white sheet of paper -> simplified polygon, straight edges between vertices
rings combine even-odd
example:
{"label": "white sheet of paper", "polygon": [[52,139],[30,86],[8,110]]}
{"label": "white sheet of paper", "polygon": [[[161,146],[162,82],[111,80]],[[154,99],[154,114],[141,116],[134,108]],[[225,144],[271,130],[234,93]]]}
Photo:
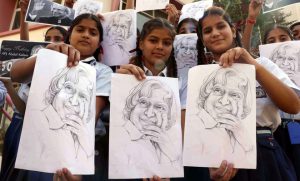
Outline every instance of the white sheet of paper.
{"label": "white sheet of paper", "polygon": [[[276,43],[261,45],[259,46],[260,56],[262,56],[268,58],[276,64],[281,69],[285,72],[292,81],[294,83],[299,87],[300,87],[300,41],[289,41],[287,42]],[[282,112],[281,116],[284,118],[291,119],[299,119],[300,117],[300,113],[296,115],[287,114]]]}
{"label": "white sheet of paper", "polygon": [[188,85],[188,91],[186,111],[183,162],[185,166],[212,167],[218,168],[223,160],[227,160],[229,163],[233,163],[235,168],[256,168],[256,116],[255,71],[254,66],[242,64],[236,64],[229,68],[221,68],[216,64],[210,65],[202,65],[191,68],[189,72]]}
{"label": "white sheet of paper", "polygon": [[184,5],[181,10],[181,15],[179,19],[179,22],[186,18],[193,18],[197,20],[198,21],[203,15],[205,10],[212,6],[213,4],[213,0],[204,0],[196,2],[192,3],[189,3]]}
{"label": "white sheet of paper", "polygon": [[189,69],[197,65],[198,57],[197,59],[198,52],[196,47],[197,43],[197,38],[198,40],[197,34],[193,33],[191,34],[184,34],[176,35],[173,45],[174,47],[174,54],[177,66],[178,77],[185,82],[187,82],[187,78]]}
{"label": "white sheet of paper", "polygon": [[74,174],[94,174],[94,133],[95,119],[95,97],[96,73],[94,68],[87,64],[80,62],[78,66],[71,68],[66,68],[67,57],[66,55],[47,49],[41,49],[38,53],[27,104],[17,158],[15,168],[38,171],[51,173],[55,173],[58,169],[67,168]]}
{"label": "white sheet of paper", "polygon": [[102,45],[104,52],[103,63],[109,66],[128,64],[131,57],[135,55],[135,53],[129,53],[129,51],[136,48],[136,41],[137,37],[136,30],[136,11],[131,9],[127,10],[123,10],[103,14],[105,21],[102,22],[104,33]]}
{"label": "white sheet of paper", "polygon": [[102,2],[98,0],[79,0],[77,1],[76,1],[73,7],[73,8],[75,11],[75,17],[76,17],[81,14],[88,13],[94,14],[101,13],[103,8],[103,2]]}
{"label": "white sheet of paper", "polygon": [[141,11],[152,10],[161,9],[165,9],[166,5],[169,4],[169,0],[136,0],[136,9],[139,13]]}
{"label": "white sheet of paper", "polygon": [[110,118],[109,159],[109,179],[140,178],[149,178],[157,175],[163,178],[179,177],[183,177],[182,154],[182,143],[180,115],[180,106],[178,86],[178,79],[174,78],[158,77],[154,76],[148,77],[143,81],[138,81],[135,77],[131,75],[113,74],[112,79]]}

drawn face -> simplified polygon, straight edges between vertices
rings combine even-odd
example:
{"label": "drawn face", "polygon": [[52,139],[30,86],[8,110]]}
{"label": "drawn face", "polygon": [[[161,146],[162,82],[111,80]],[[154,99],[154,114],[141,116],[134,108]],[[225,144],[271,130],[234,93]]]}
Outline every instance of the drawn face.
{"label": "drawn face", "polygon": [[299,59],[297,52],[299,50],[295,49],[291,48],[293,47],[288,47],[288,48],[280,52],[278,53],[280,53],[274,60],[274,61],[284,72],[290,76],[292,76],[298,72],[298,66],[299,62],[298,57]]}
{"label": "drawn face", "polygon": [[78,12],[78,14],[88,13],[92,14],[96,14],[98,10],[98,5],[96,4],[83,4],[80,8]]}
{"label": "drawn face", "polygon": [[186,67],[190,68],[196,65],[197,65],[197,54],[196,43],[197,43],[195,39],[184,39],[179,46],[179,48],[177,54],[176,60],[180,60],[176,62],[178,63],[177,64],[178,68],[182,68]]}
{"label": "drawn face", "polygon": [[64,37],[63,36],[60,32],[60,31],[56,29],[53,29],[49,30],[45,36],[45,41],[56,43],[59,43],[64,41]]}
{"label": "drawn face", "polygon": [[128,37],[130,27],[129,20],[127,16],[117,16],[113,19],[110,30],[108,33],[109,35],[115,43],[123,43]]}
{"label": "drawn face", "polygon": [[146,129],[147,129],[148,126],[156,126],[161,127],[162,123],[163,117],[167,115],[169,111],[169,108],[167,104],[164,100],[164,97],[168,95],[167,91],[163,89],[153,89],[150,97],[142,96],[137,100],[137,104],[136,105],[132,111],[130,117],[130,121],[136,126],[138,130],[142,131]]}
{"label": "drawn face", "polygon": [[44,5],[45,7],[45,2],[44,4],[43,0],[36,0],[34,1],[34,5],[33,9],[34,11],[38,11],[42,9],[43,9]]}
{"label": "drawn face", "polygon": [[96,23],[94,20],[88,19],[82,19],[80,23],[76,25],[73,29],[69,40],[71,45],[75,48],[80,52],[81,59],[84,59],[93,55],[96,50],[99,46],[99,40],[100,34],[97,28]]}
{"label": "drawn face", "polygon": [[89,80],[85,77],[79,77],[79,82],[75,83],[71,81],[67,81],[63,83],[61,90],[57,93],[53,101],[53,106],[63,121],[70,115],[75,115],[79,117],[81,119],[86,122],[87,120],[89,109],[90,94],[89,93],[91,88],[91,84]]}
{"label": "drawn face", "polygon": [[187,23],[183,23],[179,29],[178,32],[178,34],[183,34],[196,33],[196,27],[194,23],[190,22],[185,22]]}
{"label": "drawn face", "polygon": [[274,43],[289,41],[291,41],[291,39],[287,33],[281,29],[280,28],[276,28],[269,32],[268,36],[267,37],[266,42],[267,44]]}
{"label": "drawn face", "polygon": [[300,25],[297,25],[293,27],[292,32],[295,40],[300,40]]}
{"label": "drawn face", "polygon": [[204,104],[204,109],[216,120],[224,118],[227,115],[231,115],[237,118],[241,118],[241,117],[243,113],[243,106],[244,96],[243,92],[239,89],[238,84],[239,84],[241,80],[237,78],[233,77],[228,77],[227,80],[227,84],[223,85],[224,84],[217,83],[212,87],[211,92],[207,98]]}
{"label": "drawn face", "polygon": [[66,16],[65,7],[54,4],[53,3],[52,10],[52,14],[55,18],[56,17],[62,18]]}
{"label": "drawn face", "polygon": [[149,69],[157,67],[163,67],[160,65],[165,65],[166,62],[170,56],[172,49],[173,40],[168,29],[162,28],[158,29],[155,29],[150,32],[144,39],[145,40],[141,40],[139,46],[142,51],[144,59],[143,64]]}
{"label": "drawn face", "polygon": [[232,28],[229,25],[221,16],[215,15],[210,15],[206,17],[205,17],[202,23],[202,32],[203,42],[206,47],[215,55],[219,55],[223,53],[229,49],[232,48],[233,44],[233,39],[234,41],[236,31]]}

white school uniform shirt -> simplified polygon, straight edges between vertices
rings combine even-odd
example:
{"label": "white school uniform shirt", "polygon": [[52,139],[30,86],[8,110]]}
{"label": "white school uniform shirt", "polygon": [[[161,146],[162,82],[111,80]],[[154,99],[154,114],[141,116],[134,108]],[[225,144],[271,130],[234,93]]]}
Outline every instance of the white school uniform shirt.
{"label": "white school uniform shirt", "polygon": [[[256,83],[256,122],[257,126],[262,127],[267,127],[272,129],[272,131],[275,131],[280,124],[281,123],[280,110],[272,101],[266,93],[262,88],[262,87],[257,81]],[[283,72],[277,65],[270,60],[264,57],[261,57],[256,60],[260,64],[276,77],[280,80],[286,85],[294,89],[297,94],[300,95],[300,89],[289,79],[288,75]]]}
{"label": "white school uniform shirt", "polygon": [[108,96],[110,95],[111,87],[111,76],[113,72],[111,69],[111,68],[104,64],[97,62],[94,57],[90,57],[80,61],[82,61],[82,62],[90,64],[90,65],[96,69],[96,96]]}

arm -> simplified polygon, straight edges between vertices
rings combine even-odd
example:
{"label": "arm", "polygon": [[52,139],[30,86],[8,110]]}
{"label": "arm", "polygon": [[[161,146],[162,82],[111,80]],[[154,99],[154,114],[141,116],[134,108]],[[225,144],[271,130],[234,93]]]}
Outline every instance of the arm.
{"label": "arm", "polygon": [[0,77],[0,79],[4,84],[5,88],[6,86],[7,91],[11,98],[13,103],[18,111],[22,114],[24,115],[25,113],[26,105],[24,101],[20,98],[15,89],[13,86],[11,79],[6,77]]}
{"label": "arm", "polygon": [[236,174],[238,170],[234,168],[233,169],[233,164],[227,163],[227,161],[222,161],[222,162],[219,168],[209,168],[210,177],[212,180],[219,181],[228,181],[232,179]]}
{"label": "arm", "polygon": [[98,96],[96,98],[96,115],[95,120],[97,121],[99,118],[102,111],[107,104],[108,101],[106,97]]}
{"label": "arm", "polygon": [[[36,60],[36,56],[34,56],[29,58],[20,60],[14,63],[11,69],[10,75],[13,82],[18,82],[22,83],[28,81],[32,76]],[[49,49],[62,53],[68,56],[67,65],[69,67],[75,66],[78,65],[80,58],[80,52],[71,46],[63,43],[57,44],[52,43],[47,45],[46,48]]]}
{"label": "arm", "polygon": [[134,9],[134,4],[135,0],[127,0],[125,9]]}
{"label": "arm", "polygon": [[115,11],[119,9],[120,1],[121,0],[112,0],[111,7],[111,11]]}
{"label": "arm", "polygon": [[64,168],[60,170],[57,170],[53,177],[53,181],[80,181],[82,180],[82,176],[78,175],[74,175],[66,168]]}
{"label": "arm", "polygon": [[65,6],[71,8],[73,8],[73,6],[76,1],[77,0],[65,0],[64,5]]}
{"label": "arm", "polygon": [[180,16],[181,12],[178,10],[177,9],[174,4],[168,4],[166,7],[166,11],[168,15],[167,20],[173,24],[175,26],[176,26]]}
{"label": "arm", "polygon": [[277,107],[283,111],[292,114],[297,114],[300,110],[300,100],[294,90],[286,85],[272,74],[264,68],[264,67],[257,63],[256,65],[255,63],[256,73],[256,77],[257,81],[261,84],[268,95]]}
{"label": "arm", "polygon": [[29,0],[20,0],[20,3],[19,1],[21,11],[20,12],[20,40],[24,40],[28,41],[29,39],[29,32],[28,23],[25,22],[25,17],[28,6]]}
{"label": "arm", "polygon": [[249,51],[251,47],[251,39],[253,28],[255,24],[255,22],[257,18],[260,13],[260,11],[262,7],[262,0],[251,0],[250,4],[249,5],[249,11],[245,26],[245,27],[242,38],[242,43],[244,48]]}

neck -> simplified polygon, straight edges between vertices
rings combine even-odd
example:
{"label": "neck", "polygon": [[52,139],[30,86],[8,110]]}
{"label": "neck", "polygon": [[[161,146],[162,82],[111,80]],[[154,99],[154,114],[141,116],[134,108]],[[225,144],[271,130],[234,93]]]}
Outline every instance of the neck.
{"label": "neck", "polygon": [[162,70],[163,72],[164,67],[165,69],[165,64],[160,64],[154,65],[156,64],[150,64],[149,62],[145,61],[143,61],[144,66],[150,70],[152,72],[153,76],[157,76]]}
{"label": "neck", "polygon": [[87,56],[81,55],[80,58],[80,60],[83,60],[91,56]]}

